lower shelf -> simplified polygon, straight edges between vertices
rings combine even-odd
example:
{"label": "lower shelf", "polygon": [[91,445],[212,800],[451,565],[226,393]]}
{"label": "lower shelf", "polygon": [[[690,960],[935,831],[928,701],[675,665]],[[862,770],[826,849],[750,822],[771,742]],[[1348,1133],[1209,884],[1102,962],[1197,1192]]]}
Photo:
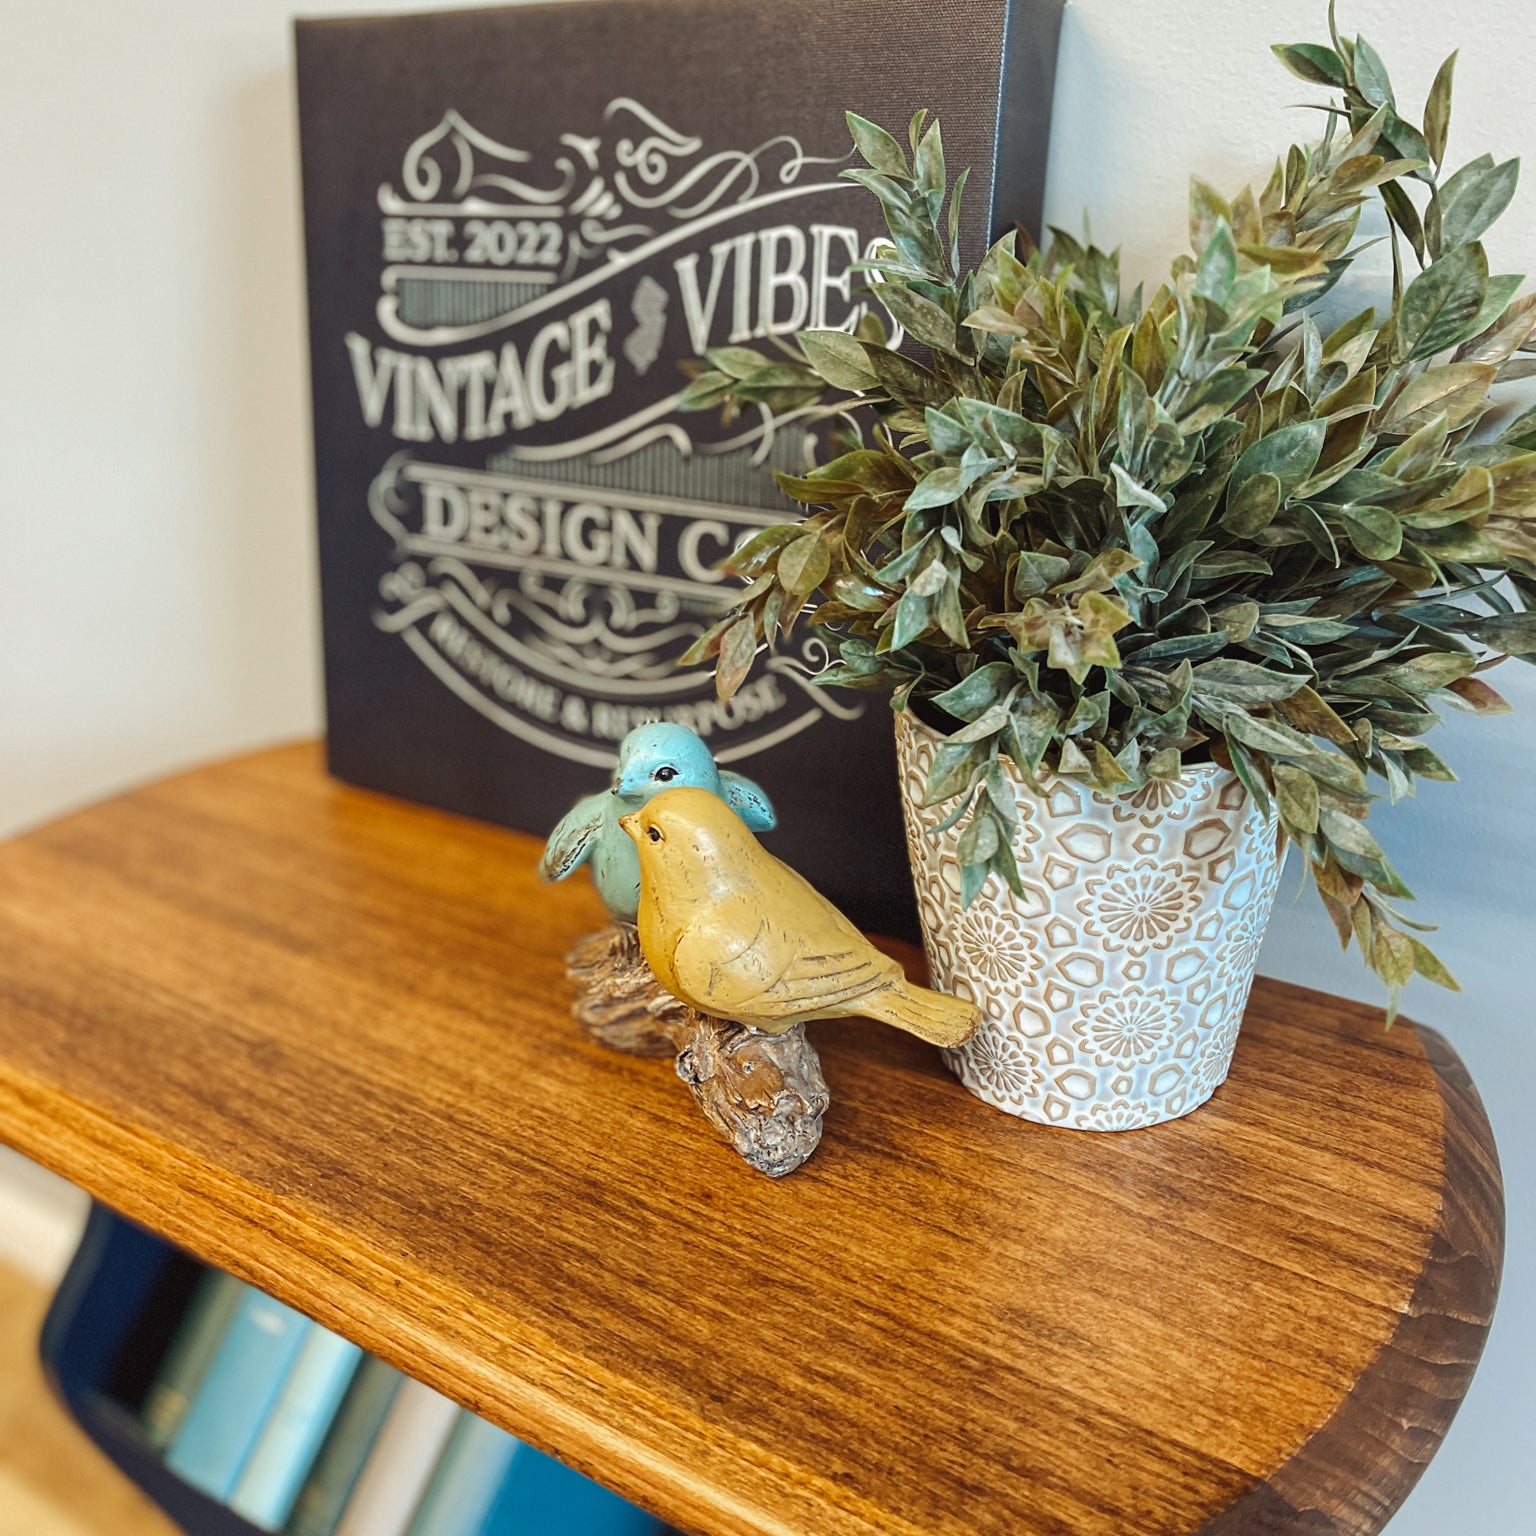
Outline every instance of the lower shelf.
{"label": "lower shelf", "polygon": [[[146,1413],[174,1344],[184,1355],[186,1331],[209,1338],[201,1374],[205,1387],[220,1368],[212,1340],[235,1331],[233,1297],[213,1330],[205,1303],[200,1324],[191,1324],[196,1294],[244,1293],[246,1316],[285,1311],[249,1288],[214,1276],[211,1292],[204,1283],[209,1269],[98,1203],[45,1321],[41,1341],[42,1362],[55,1389],[88,1437],[190,1536],[266,1536],[271,1530],[405,1536],[668,1536],[660,1522],[419,1386],[408,1385],[418,1409],[424,1399],[434,1419],[409,1439],[417,1455],[414,1485],[401,1484],[398,1464],[387,1468],[368,1515],[341,1508],[364,1460],[400,1463],[398,1424],[393,1442],[381,1428],[389,1402],[401,1403],[398,1374],[374,1362],[377,1414],[363,1439],[354,1434],[354,1472],[337,1489],[319,1527],[296,1496],[338,1415],[342,1388],[338,1379],[324,1412],[301,1390],[291,1401],[307,1396],[308,1450],[289,1450],[287,1496],[266,1500],[230,1499],[245,1515],[204,1490],[213,1485],[183,1460],[181,1476],[174,1465],[181,1442],[173,1440],[170,1456],[146,1428]],[[277,1364],[278,1342],[247,1329],[241,1345],[256,1341],[257,1353],[237,1352],[223,1367],[225,1422],[250,1443],[229,1462],[232,1483],[237,1462],[253,1460],[266,1423],[285,1424],[275,1405],[283,1371],[305,1380],[294,1350],[290,1366]],[[215,1405],[199,1402],[199,1389],[187,1393],[218,1441],[231,1442]],[[325,1351],[356,1351],[317,1327],[304,1325]],[[498,1461],[494,1470],[453,1448],[469,1450],[484,1440]],[[252,1410],[251,1391],[266,1390],[269,1406]],[[278,1479],[257,1477],[265,1492],[282,1485]],[[287,1313],[292,1338],[303,1321]],[[231,1382],[245,1402],[227,1396]],[[466,1490],[463,1473],[479,1482]]]}
{"label": "lower shelf", "polygon": [[40,1347],[45,1369],[54,1387],[83,1430],[118,1467],[191,1536],[264,1536],[257,1529],[173,1474],[146,1441],[134,1417],[112,1393],[132,1364],[132,1345],[159,1321],[153,1313],[172,1302],[179,1285],[183,1297],[189,1295],[199,1267],[160,1239],[98,1205],[93,1208],[78,1251],[64,1277],[44,1324]]}

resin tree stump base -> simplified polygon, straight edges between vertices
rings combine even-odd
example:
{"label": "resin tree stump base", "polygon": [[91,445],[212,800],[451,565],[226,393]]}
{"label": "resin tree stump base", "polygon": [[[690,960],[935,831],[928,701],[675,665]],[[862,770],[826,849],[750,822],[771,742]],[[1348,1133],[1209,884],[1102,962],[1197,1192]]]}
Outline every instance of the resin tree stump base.
{"label": "resin tree stump base", "polygon": [[830,1098],[817,1055],[801,1024],[775,1036],[701,1013],[679,1002],[661,987],[644,958],[634,926],[615,923],[579,941],[566,956],[567,975],[577,988],[571,1012],[588,1039],[611,1049],[647,1057],[674,1056],[678,1075],[688,1086],[703,1113],[748,1164],[770,1177],[781,1177],[805,1163],[819,1143]]}

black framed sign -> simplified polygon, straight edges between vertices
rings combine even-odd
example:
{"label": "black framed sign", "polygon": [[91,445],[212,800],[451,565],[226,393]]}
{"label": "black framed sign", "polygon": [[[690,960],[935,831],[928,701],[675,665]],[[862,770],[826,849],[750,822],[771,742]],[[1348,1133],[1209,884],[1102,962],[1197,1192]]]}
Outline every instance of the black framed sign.
{"label": "black framed sign", "polygon": [[853,266],[884,231],[873,197],[837,177],[849,161],[845,109],[900,130],[918,106],[941,116],[950,167],[972,166],[964,219],[968,260],[1001,228],[1039,220],[1060,0],[580,0],[557,4],[296,23],[330,764],[342,779],[543,834],[578,794],[602,787],[625,732],[645,718],[675,718],[703,734],[719,758],[762,782],[781,810],[772,846],[867,927],[913,931],[886,701],[809,684],[826,653],[802,631],[723,706],[707,670],[679,670],[676,659],[730,600],[717,561],[743,537],[790,514],[770,472],[803,470],[810,445],[803,419],[677,413],[682,361],[721,343],[763,346],[805,327],[852,326],[869,298]]}

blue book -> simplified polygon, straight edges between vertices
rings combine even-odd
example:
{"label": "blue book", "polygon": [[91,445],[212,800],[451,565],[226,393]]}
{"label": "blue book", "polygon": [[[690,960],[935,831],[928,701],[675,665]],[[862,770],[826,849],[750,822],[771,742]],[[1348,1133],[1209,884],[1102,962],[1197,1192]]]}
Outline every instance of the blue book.
{"label": "blue book", "polygon": [[242,1471],[229,1502],[234,1511],[264,1530],[277,1531],[285,1524],[361,1358],[362,1349],[311,1321],[279,1396]]}
{"label": "blue book", "polygon": [[167,1451],[166,1464],[188,1483],[221,1502],[227,1501],[295,1358],[305,1333],[306,1318],[249,1286]]}
{"label": "blue book", "polygon": [[156,1450],[163,1452],[174,1437],[243,1298],[246,1287],[231,1275],[217,1270],[208,1270],[201,1278],[146,1399],[141,1418],[148,1439]]}
{"label": "blue book", "polygon": [[287,1536],[333,1536],[403,1380],[398,1372],[373,1356],[364,1356],[294,1507],[286,1528]]}
{"label": "blue book", "polygon": [[495,1504],[476,1536],[659,1536],[667,1529],[661,1521],[548,1456],[519,1443]]}
{"label": "blue book", "polygon": [[508,1433],[463,1409],[456,1426],[410,1526],[407,1536],[478,1536],[521,1443]]}

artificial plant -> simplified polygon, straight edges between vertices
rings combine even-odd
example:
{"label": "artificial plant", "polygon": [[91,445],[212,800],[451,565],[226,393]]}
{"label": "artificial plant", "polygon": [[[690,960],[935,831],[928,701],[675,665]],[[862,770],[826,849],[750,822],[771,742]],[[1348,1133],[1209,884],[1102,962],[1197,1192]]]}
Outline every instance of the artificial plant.
{"label": "artificial plant", "polygon": [[[1536,410],[1501,421],[1496,387],[1536,372],[1536,295],[1516,298],[1520,277],[1490,274],[1482,237],[1511,200],[1519,164],[1482,157],[1444,173],[1455,54],[1440,68],[1418,127],[1402,113],[1379,53],[1338,33],[1330,10],[1331,44],[1276,47],[1293,73],[1331,93],[1320,143],[1291,147],[1262,190],[1226,198],[1197,178],[1191,188],[1189,254],[1150,298],[1122,292],[1118,256],[1057,231],[1043,251],[1019,231],[996,242],[974,273],[959,268],[961,176],[948,191],[940,129],[917,113],[906,143],[853,114],[848,119],[863,166],[844,172],[881,201],[891,240],[868,265],[872,291],[901,330],[891,336],[868,314],[855,331],[803,331],[779,358],[736,346],[706,353],[684,397],[690,407],[840,414],[847,451],[780,486],[808,512],[751,538],[729,564],[749,585],[690,655],[715,658],[724,698],[809,603],[838,658],[816,681],[880,691],[949,725],[926,791],[930,806],[954,800],[966,903],[992,875],[1019,889],[1010,833],[1018,815],[1002,756],[1031,784],[1059,774],[1119,797],[1210,759],[1230,768],[1300,850],[1346,948],[1353,939],[1394,998],[1413,973],[1456,985],[1395,902],[1410,895],[1366,824],[1375,801],[1454,774],[1424,739],[1446,705],[1491,715],[1509,708],[1482,675],[1506,656],[1536,653]],[[1393,269],[1390,299],[1340,318],[1339,283],[1358,256],[1361,213],[1375,200],[1383,207]]]}

